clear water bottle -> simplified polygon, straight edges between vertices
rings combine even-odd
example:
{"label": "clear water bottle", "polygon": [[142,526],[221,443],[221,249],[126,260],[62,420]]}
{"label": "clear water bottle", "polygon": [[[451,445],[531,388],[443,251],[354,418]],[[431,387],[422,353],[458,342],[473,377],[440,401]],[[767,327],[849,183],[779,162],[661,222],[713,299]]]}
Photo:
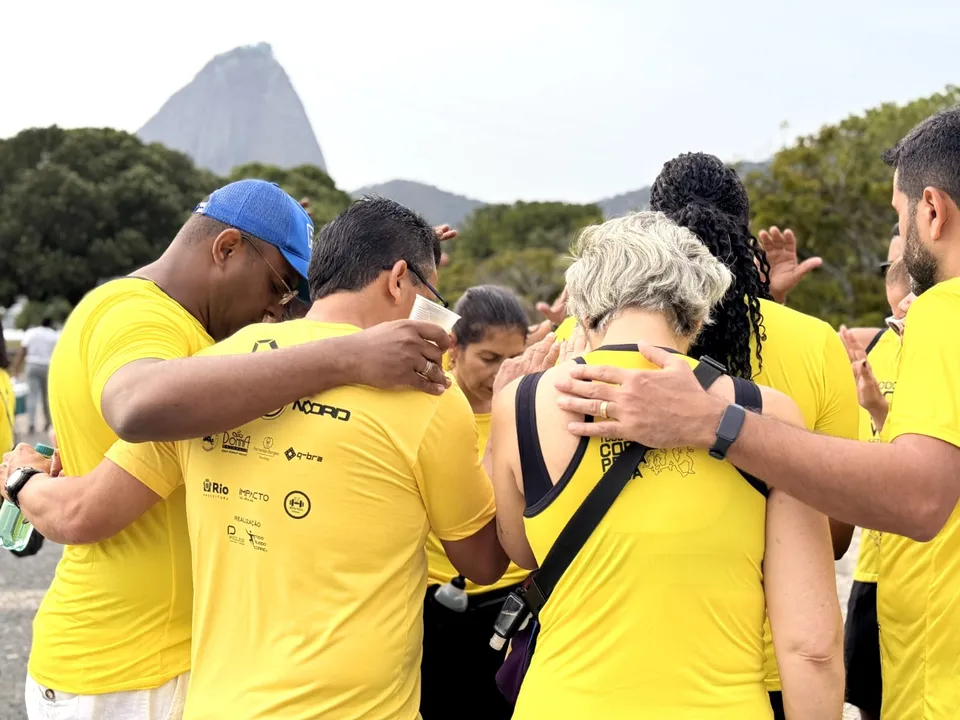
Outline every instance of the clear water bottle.
{"label": "clear water bottle", "polygon": [[[34,531],[33,527],[22,514],[19,508],[14,504],[4,500],[0,509],[0,544],[3,548],[17,552],[24,550],[27,546]],[[54,448],[41,444],[37,444],[34,449],[44,457],[53,458]]]}
{"label": "clear water bottle", "polygon": [[465,590],[466,583],[465,579],[462,575],[458,575],[449,582],[443,585],[436,590],[434,594],[434,599],[443,606],[455,612],[465,612],[468,608],[468,596]]}

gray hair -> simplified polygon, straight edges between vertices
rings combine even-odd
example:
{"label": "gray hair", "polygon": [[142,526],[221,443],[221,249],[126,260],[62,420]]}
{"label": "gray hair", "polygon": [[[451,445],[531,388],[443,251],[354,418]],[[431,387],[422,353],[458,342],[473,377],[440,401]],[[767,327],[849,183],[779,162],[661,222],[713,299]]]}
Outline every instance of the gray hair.
{"label": "gray hair", "polygon": [[586,323],[587,329],[602,332],[612,320],[626,309],[635,308],[664,314],[679,337],[693,338],[702,326],[710,322],[710,311],[724,296],[734,279],[729,269],[711,253],[693,232],[678,225],[661,212],[648,211],[628,214],[584,229],[572,246],[573,263],[565,273],[569,296],[567,306],[569,314]]}

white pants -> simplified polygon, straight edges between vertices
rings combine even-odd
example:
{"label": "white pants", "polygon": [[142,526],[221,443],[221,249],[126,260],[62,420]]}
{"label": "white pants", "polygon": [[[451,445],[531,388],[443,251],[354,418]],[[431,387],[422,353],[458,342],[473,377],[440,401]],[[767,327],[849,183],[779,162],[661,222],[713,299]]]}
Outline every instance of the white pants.
{"label": "white pants", "polygon": [[25,688],[25,702],[28,720],[180,720],[183,713],[189,677],[189,671],[155,689],[118,692],[99,695],[76,695],[57,691],[40,685],[28,676]]}

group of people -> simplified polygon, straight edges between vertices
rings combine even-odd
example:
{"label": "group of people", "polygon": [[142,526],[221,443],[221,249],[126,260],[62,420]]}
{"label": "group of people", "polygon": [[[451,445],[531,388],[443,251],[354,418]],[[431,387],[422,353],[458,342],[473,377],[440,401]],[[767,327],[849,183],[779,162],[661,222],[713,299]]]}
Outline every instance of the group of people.
{"label": "group of people", "polygon": [[[485,718],[839,719],[845,695],[869,718],[940,720],[960,713],[960,626],[956,464],[960,457],[960,342],[946,331],[960,293],[960,117],[959,108],[925,120],[889,154],[898,227],[886,272],[892,329],[836,330],[781,303],[790,266],[767,257],[791,255],[779,230],[752,237],[746,193],[736,173],[710,154],[687,154],[667,162],[651,190],[651,208],[584,229],[572,247],[564,300],[568,320],[542,340],[529,337],[525,309],[510,289],[473,287],[457,301],[454,331],[406,319],[421,299],[448,305],[436,288],[442,238],[453,235],[389,199],[360,199],[316,233],[306,211],[276,185],[252,179],[226,185],[202,202],[158,261],[90,292],[67,320],[50,365],[51,412],[60,450],[52,462],[21,445],[0,465],[3,493],[45,537],[67,546],[36,619],[24,701],[30,718],[425,719],[453,713]],[[507,596],[523,596],[558,540],[624,454],[640,444],[643,456],[536,613],[536,645],[492,647],[489,640]],[[854,525],[866,528],[848,621],[846,669],[833,559],[846,551]],[[530,654],[516,705],[499,692],[495,677],[508,652]],[[452,590],[467,593],[458,608],[441,601]]]}

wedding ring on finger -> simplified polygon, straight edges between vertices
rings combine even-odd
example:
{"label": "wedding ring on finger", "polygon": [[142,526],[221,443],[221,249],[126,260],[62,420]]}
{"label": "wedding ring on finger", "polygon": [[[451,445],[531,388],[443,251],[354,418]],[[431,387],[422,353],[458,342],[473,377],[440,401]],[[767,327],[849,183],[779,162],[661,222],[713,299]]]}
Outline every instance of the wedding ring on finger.
{"label": "wedding ring on finger", "polygon": [[608,420],[609,418],[608,411],[607,413],[609,402],[607,401],[601,401],[599,407],[599,411],[598,416],[603,420]]}
{"label": "wedding ring on finger", "polygon": [[436,365],[430,360],[426,360],[425,366],[423,370],[416,373],[423,378],[429,380],[429,374]]}

